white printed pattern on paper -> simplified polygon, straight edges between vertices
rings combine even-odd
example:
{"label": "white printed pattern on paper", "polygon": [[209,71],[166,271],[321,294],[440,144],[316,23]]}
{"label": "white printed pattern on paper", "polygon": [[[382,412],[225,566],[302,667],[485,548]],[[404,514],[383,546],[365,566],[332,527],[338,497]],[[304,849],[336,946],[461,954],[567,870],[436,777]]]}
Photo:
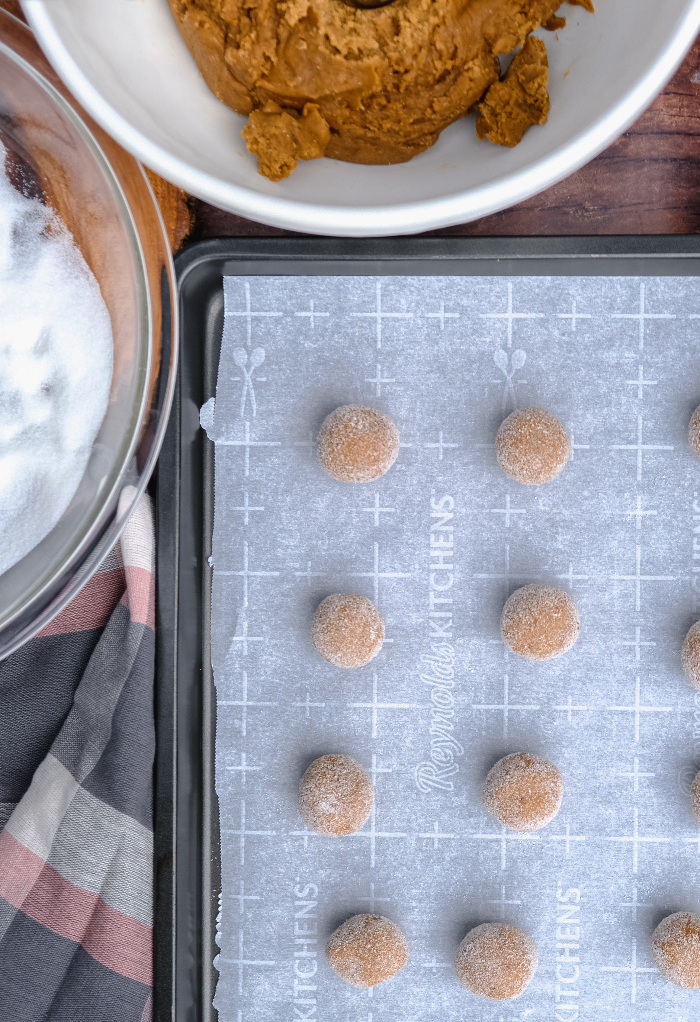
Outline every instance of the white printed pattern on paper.
{"label": "white printed pattern on paper", "polygon": [[[499,347],[494,353],[494,363],[504,373],[502,407],[517,407],[515,374],[524,366],[527,356],[522,348],[511,352],[514,328],[519,320],[544,318],[543,312],[513,312],[513,285],[508,282],[507,312],[481,314],[484,319],[506,320],[506,351]],[[449,844],[456,840],[497,841],[500,845],[501,869],[505,869],[508,841],[540,841],[544,835],[473,833],[442,832],[436,819],[429,828],[415,835],[437,853],[443,840]],[[247,402],[254,418],[258,412],[252,372],[262,364],[266,351],[255,347],[250,356],[244,348],[234,352],[234,362],[244,371],[239,413],[243,419]],[[248,566],[248,542],[244,541],[244,569],[218,572],[242,577],[245,594],[235,640],[241,640],[243,656],[248,654],[247,642],[264,641],[264,637],[247,635],[248,579],[261,576],[278,576],[285,571],[251,571]],[[632,845],[634,874],[638,871],[640,845],[649,848],[673,840],[665,836],[639,835],[639,806],[634,806],[632,834],[606,837],[608,841]],[[674,582],[674,576],[641,573],[642,546],[636,543],[636,574],[615,573],[606,577],[615,582],[634,582],[635,610],[640,611],[643,582]],[[386,311],[382,304],[381,281],[376,282],[376,309],[372,312],[350,312],[351,317],[374,319],[376,348],[382,348],[383,320],[411,319],[413,312]],[[428,708],[418,703],[378,702],[377,671],[373,673],[372,703],[350,702],[352,709],[371,709],[372,739],[377,737],[378,709],[391,711]],[[643,457],[646,452],[674,450],[672,445],[642,443],[643,421],[641,411],[637,413],[637,444],[612,444],[612,450],[636,452],[637,484],[643,481]],[[646,321],[674,318],[672,313],[648,313],[645,285],[640,285],[638,313],[611,313],[613,318],[637,320],[639,351],[644,350]],[[504,675],[502,704],[471,703],[474,710],[500,709],[503,715],[503,738],[507,738],[509,712],[545,709],[536,704],[509,703],[508,674]],[[641,704],[640,698],[640,676],[636,676],[635,703],[630,706],[606,706],[609,712],[633,712],[635,743],[639,741],[641,714],[652,712],[672,712],[674,707]],[[244,447],[244,477],[250,476],[250,449],[256,447],[268,449],[282,446],[282,441],[251,440],[249,420],[245,420],[244,439],[220,439],[219,445]],[[244,281],[245,311],[227,311],[227,315],[245,317],[247,349],[251,347],[253,322],[257,317],[282,316],[283,312],[253,311],[249,283]],[[271,960],[244,957],[244,935],[240,928],[238,959],[221,959],[237,967],[239,995],[244,993],[244,968],[275,965]],[[374,809],[368,827],[353,838],[369,837],[371,868],[375,865],[378,838],[411,839],[407,833],[377,830]],[[241,861],[244,865],[246,838],[273,837],[274,831],[247,829],[244,798],[240,800],[240,828],[223,831],[239,837]],[[636,975],[656,970],[637,966],[636,940],[632,943],[630,964],[603,966],[600,971],[629,972],[631,979],[631,1003],[636,1004]],[[247,700],[247,674],[243,670],[243,700],[221,700],[219,706],[241,706],[241,737],[246,737],[248,706],[273,707],[278,703]],[[378,601],[380,578],[409,578],[412,572],[380,572],[379,544],[374,541],[374,571],[355,573],[357,577],[371,578]],[[561,843],[568,860],[573,842],[585,842],[588,836],[571,833],[571,824],[565,823],[565,834],[550,834],[546,840]],[[507,586],[522,576],[509,572],[509,543],[505,543],[504,573],[474,573],[474,579],[500,578]],[[642,403],[647,387],[657,387],[660,381],[644,378],[644,366],[639,364],[637,378],[624,381],[637,388],[637,400]],[[529,514],[525,508],[514,508],[507,493],[505,507],[489,509],[492,514],[503,515],[502,523],[507,531],[511,525],[511,516]],[[643,495],[636,494],[636,509],[619,512],[635,519],[635,530],[639,532],[644,516],[656,516],[656,510],[643,508]],[[620,645],[633,647],[635,660],[640,661],[642,648],[654,648],[654,641],[640,639],[641,626],[636,626],[634,640],[620,640]],[[591,312],[579,312],[574,300],[570,313],[556,313],[557,318],[570,320],[571,332],[576,332],[579,321],[593,319]],[[239,764],[227,763],[226,769],[240,772],[241,784],[245,787],[247,772],[258,772],[263,768],[247,764],[246,753],[241,751]],[[396,514],[397,507],[381,507],[379,494],[374,495],[374,506],[361,509],[372,514],[374,527],[379,526],[380,514]],[[263,504],[249,505],[249,491],[245,488],[243,504],[233,509],[243,513],[243,525],[248,527],[251,511],[265,511]],[[459,319],[459,313],[446,313],[443,302],[439,312],[422,313],[444,331],[446,319]],[[637,756],[632,770],[619,774],[632,780],[635,794],[639,789],[639,779],[655,776],[652,772],[640,771]],[[574,574],[572,561],[567,574],[555,576],[572,584],[605,577],[601,571],[595,575]],[[383,376],[378,363],[375,378],[364,380],[374,385],[377,398],[383,385],[397,383],[396,378]],[[440,463],[446,448],[458,448],[458,443],[446,443],[441,432],[437,443],[401,444],[437,448]],[[604,709],[572,703],[570,696],[566,705],[552,705],[554,710],[565,710],[570,723],[573,711]],[[303,709],[308,720],[311,707],[325,708],[327,702],[311,701],[308,689],[305,701],[290,704]],[[308,312],[293,313],[308,318],[311,329],[315,328],[315,317],[329,317],[329,313],[316,311],[311,298]],[[521,905],[521,898],[505,899],[506,886],[501,884],[501,898],[492,900],[505,913],[505,905]],[[245,900],[261,900],[259,895],[245,895],[242,879],[238,898],[242,915]],[[649,906],[637,900],[637,886],[633,888],[633,901],[621,904],[632,907],[635,920],[638,908]],[[433,960],[422,965],[436,972],[451,965]],[[293,572],[298,577],[321,577],[325,572],[312,572],[310,562],[305,572]],[[375,897],[373,882],[368,900],[370,912],[378,902],[391,900]],[[373,778],[391,768],[377,768],[375,753],[370,768]],[[289,833],[303,835],[305,849],[310,837],[318,838],[307,831]],[[679,840],[690,843],[699,839],[684,837]],[[592,449],[587,445],[574,445],[574,449]],[[304,446],[314,446],[312,437]]]}

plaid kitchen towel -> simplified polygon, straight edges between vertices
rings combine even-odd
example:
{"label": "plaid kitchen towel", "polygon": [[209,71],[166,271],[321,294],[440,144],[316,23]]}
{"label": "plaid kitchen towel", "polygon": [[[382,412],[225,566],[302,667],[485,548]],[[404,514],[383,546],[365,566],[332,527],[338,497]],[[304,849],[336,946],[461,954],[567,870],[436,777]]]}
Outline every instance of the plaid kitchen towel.
{"label": "plaid kitchen towel", "polygon": [[[153,705],[154,653],[154,526],[150,500],[144,495],[136,507],[118,545],[71,604],[36,637],[0,665],[0,1021],[5,1022],[144,1022],[151,1019],[153,822],[152,779],[155,740]],[[120,510],[131,504],[133,488],[123,492]]]}

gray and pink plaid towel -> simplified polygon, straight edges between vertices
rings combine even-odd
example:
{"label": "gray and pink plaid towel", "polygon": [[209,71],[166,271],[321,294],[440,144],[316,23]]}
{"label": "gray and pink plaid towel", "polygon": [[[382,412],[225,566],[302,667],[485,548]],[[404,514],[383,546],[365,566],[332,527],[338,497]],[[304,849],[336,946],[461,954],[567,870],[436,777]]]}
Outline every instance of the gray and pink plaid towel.
{"label": "gray and pink plaid towel", "polygon": [[[150,500],[142,497],[118,545],[78,596],[44,631],[0,665],[0,1021],[5,1022],[143,1022],[151,1018],[153,842],[152,778],[155,742],[153,704],[154,656],[154,526]],[[130,504],[134,491],[122,493],[122,505]]]}

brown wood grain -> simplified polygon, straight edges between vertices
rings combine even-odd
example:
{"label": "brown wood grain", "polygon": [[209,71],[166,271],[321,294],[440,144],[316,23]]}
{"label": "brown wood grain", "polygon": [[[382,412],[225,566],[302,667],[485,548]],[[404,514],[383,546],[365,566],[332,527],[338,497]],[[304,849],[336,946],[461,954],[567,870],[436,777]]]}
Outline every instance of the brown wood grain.
{"label": "brown wood grain", "polygon": [[[430,236],[673,234],[700,233],[700,43],[698,39],[669,85],[637,122],[602,154],[562,182],[518,205],[474,222],[430,232]],[[292,233],[252,222],[191,198],[195,222],[191,240],[217,236],[278,236]]]}
{"label": "brown wood grain", "polygon": [[188,197],[183,190],[167,182],[149,169],[145,168],[148,177],[161,210],[172,252],[176,253],[189,237],[194,226],[194,216],[189,204]]}

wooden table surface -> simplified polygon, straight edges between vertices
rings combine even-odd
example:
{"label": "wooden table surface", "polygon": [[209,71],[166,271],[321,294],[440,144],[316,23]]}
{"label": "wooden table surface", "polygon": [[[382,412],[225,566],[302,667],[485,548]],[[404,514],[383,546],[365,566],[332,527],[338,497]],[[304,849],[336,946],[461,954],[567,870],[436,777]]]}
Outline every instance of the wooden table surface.
{"label": "wooden table surface", "polygon": [[[630,129],[597,158],[560,183],[522,203],[477,221],[432,232],[427,236],[500,236],[652,234],[700,234],[700,36],[666,89]],[[180,191],[154,175],[150,175],[164,214],[174,251],[186,242],[219,236],[284,236],[292,233],[263,225],[219,209]],[[17,0],[0,0],[0,6],[22,16]]]}

